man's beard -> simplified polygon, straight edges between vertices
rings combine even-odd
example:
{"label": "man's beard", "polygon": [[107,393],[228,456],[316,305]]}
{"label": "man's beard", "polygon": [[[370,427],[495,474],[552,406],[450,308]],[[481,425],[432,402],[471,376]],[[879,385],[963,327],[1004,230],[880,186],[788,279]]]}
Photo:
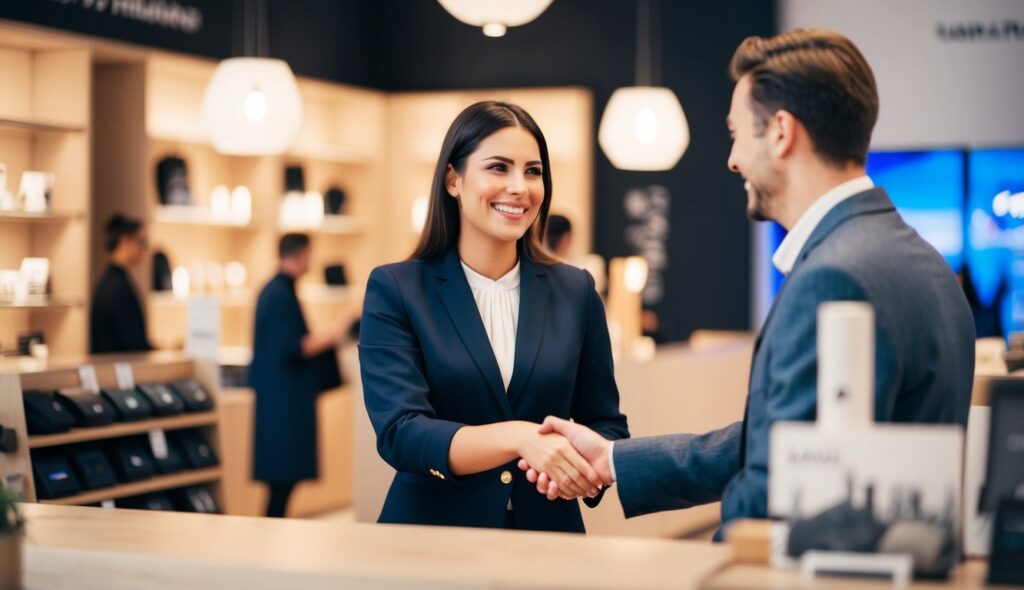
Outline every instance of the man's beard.
{"label": "man's beard", "polygon": [[[770,202],[773,198],[760,188],[752,183],[750,183],[753,200],[748,202],[747,211],[746,211],[749,218],[755,221],[768,221],[773,220],[770,210]],[[748,191],[748,200],[751,194]]]}

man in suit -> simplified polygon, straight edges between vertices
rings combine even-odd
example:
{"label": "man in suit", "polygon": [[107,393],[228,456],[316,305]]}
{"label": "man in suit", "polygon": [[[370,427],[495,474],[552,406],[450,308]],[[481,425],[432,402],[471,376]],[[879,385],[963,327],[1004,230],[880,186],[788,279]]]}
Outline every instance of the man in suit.
{"label": "man in suit", "polygon": [[[610,442],[571,422],[548,417],[545,428],[565,435],[607,482],[617,481],[618,494],[627,517],[721,500],[722,523],[744,517],[767,518],[768,447],[771,428],[777,421],[812,421],[816,418],[817,310],[826,301],[857,300],[872,303],[876,318],[875,419],[881,422],[966,424],[973,375],[975,330],[965,297],[946,261],[900,218],[886,194],[865,175],[866,154],[879,106],[873,73],[857,48],[848,39],[829,30],[797,30],[769,38],[747,38],[732,59],[731,74],[736,83],[727,123],[734,141],[727,166],[744,177],[748,200],[747,213],[754,221],[775,220],[789,231],[772,261],[787,276],[757,339],[752,365],[744,420],[703,435],[680,434]],[[550,496],[558,487],[520,462],[529,479]]]}

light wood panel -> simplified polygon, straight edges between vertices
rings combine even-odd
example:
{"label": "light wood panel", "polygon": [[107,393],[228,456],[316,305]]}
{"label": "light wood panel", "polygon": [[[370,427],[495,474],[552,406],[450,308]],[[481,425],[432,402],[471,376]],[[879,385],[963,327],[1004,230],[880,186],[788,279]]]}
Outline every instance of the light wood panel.
{"label": "light wood panel", "polygon": [[52,354],[79,354],[86,351],[87,323],[84,309],[70,309],[59,302],[74,299],[87,304],[89,288],[89,250],[90,141],[91,55],[87,49],[41,49],[12,43],[0,50],[0,163],[6,164],[9,190],[16,196],[23,172],[31,170],[53,172],[55,176],[51,205],[59,215],[7,213],[0,222],[0,268],[17,269],[22,258],[29,256],[49,258],[52,294],[59,304],[2,310],[0,322],[0,348],[14,348],[17,335],[30,330],[42,330]]}
{"label": "light wood panel", "polygon": [[169,475],[156,476],[149,479],[86,492],[71,496],[48,500],[41,500],[40,503],[45,504],[67,506],[75,506],[99,503],[106,500],[115,500],[148,493],[173,489],[204,483],[214,483],[221,477],[221,471],[218,467],[199,470],[191,470]]}
{"label": "light wood panel", "polygon": [[[25,507],[29,523],[27,577],[29,586],[50,588],[89,587],[105,579],[108,588],[269,588],[281,581],[281,573],[293,574],[288,586],[375,589],[417,588],[630,589],[693,589],[730,560],[727,547],[703,543],[448,527],[389,526],[356,524],[342,525],[286,519],[269,519],[35,505]],[[193,575],[195,568],[207,573],[215,566],[238,569],[246,587],[221,574],[209,581]],[[92,559],[70,562],[52,550],[90,551]],[[50,550],[42,560],[32,555],[37,549]],[[270,572],[266,578],[251,575],[251,571]],[[111,578],[113,564],[125,566]],[[79,571],[67,566],[77,563]]]}
{"label": "light wood panel", "polygon": [[135,422],[119,422],[105,427],[89,428],[76,428],[66,433],[50,435],[39,435],[29,437],[28,443],[30,448],[41,448],[141,434],[158,429],[168,431],[216,424],[218,416],[216,412],[203,412],[163,418],[158,418],[143,420]]}

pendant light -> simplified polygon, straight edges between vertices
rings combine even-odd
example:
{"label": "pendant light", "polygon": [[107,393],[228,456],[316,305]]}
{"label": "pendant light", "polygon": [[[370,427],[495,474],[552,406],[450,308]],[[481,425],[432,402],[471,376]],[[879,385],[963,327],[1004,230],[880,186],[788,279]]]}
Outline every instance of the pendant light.
{"label": "pendant light", "polygon": [[639,171],[656,171],[669,170],[677,164],[688,146],[690,138],[688,123],[679,100],[671,89],[654,85],[656,81],[652,80],[651,52],[661,53],[657,34],[651,42],[652,31],[656,31],[660,23],[651,26],[651,0],[638,0],[636,86],[618,88],[612,94],[602,116],[598,133],[599,146],[617,169]]}
{"label": "pendant light", "polygon": [[244,0],[244,57],[228,58],[219,64],[206,88],[201,107],[203,122],[217,152],[234,155],[275,155],[284,152],[290,145],[299,131],[303,115],[302,102],[293,73],[285,61],[266,57],[269,53],[267,28],[266,0]]}
{"label": "pendant light", "polygon": [[441,5],[453,16],[462,22],[470,25],[482,27],[484,34],[490,37],[503,37],[508,27],[521,25],[531,22],[546,10],[553,0],[438,0]]}

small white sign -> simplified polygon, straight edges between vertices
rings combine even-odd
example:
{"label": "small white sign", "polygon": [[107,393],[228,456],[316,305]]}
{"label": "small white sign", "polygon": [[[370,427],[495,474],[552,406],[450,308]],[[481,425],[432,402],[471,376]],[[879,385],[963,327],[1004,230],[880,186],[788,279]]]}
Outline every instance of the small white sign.
{"label": "small white sign", "polygon": [[115,374],[118,386],[119,389],[126,390],[134,389],[135,383],[131,364],[124,362],[119,362],[114,365]]}
{"label": "small white sign", "polygon": [[152,452],[155,458],[159,460],[167,459],[168,455],[168,446],[164,430],[160,429],[155,429],[150,431],[149,432],[149,439]]}
{"label": "small white sign", "polygon": [[220,311],[219,298],[214,296],[206,297],[193,297],[188,300],[187,309],[187,329],[186,354],[191,358],[196,358],[216,360],[220,334]]}
{"label": "small white sign", "polygon": [[114,500],[105,500],[101,502],[101,508],[106,509],[112,509],[116,508]]}
{"label": "small white sign", "polygon": [[100,388],[94,365],[88,364],[80,366],[78,370],[81,387],[96,393],[100,392]]}

